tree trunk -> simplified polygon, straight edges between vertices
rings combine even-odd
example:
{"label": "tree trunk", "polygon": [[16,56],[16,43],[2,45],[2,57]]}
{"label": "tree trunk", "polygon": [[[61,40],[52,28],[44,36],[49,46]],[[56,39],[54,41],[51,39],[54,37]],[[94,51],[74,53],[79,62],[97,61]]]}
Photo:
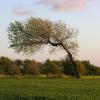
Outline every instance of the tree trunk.
{"label": "tree trunk", "polygon": [[80,78],[80,74],[79,69],[77,64],[74,60],[71,53],[69,51],[63,44],[61,45],[66,52],[67,52],[71,62],[74,68],[74,75],[76,78]]}

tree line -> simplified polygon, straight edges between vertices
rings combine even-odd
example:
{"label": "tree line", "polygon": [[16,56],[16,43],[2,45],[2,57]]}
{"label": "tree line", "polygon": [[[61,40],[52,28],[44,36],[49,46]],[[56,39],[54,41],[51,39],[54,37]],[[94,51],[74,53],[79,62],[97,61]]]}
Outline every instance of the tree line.
{"label": "tree line", "polygon": [[[53,61],[49,60],[49,59],[44,62],[40,63],[42,62],[37,62],[34,60],[24,59],[26,60],[15,59],[17,60],[11,60],[10,58],[6,57],[0,57],[0,75],[4,75],[8,76],[6,75],[12,76],[16,75],[21,76],[27,75],[34,76],[43,76],[43,75],[47,77],[57,77],[70,76],[74,76],[74,69],[72,64],[68,58],[67,59],[59,60],[60,61],[52,60]],[[84,76],[93,75],[100,75],[100,68],[90,63],[90,61],[81,61],[77,60],[76,62],[79,67],[79,69],[80,75]]]}

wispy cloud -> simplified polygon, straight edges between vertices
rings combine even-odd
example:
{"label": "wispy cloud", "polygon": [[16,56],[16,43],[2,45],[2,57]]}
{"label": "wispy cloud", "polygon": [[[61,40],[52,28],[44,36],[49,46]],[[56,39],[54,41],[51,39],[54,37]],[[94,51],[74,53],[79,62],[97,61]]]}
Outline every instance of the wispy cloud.
{"label": "wispy cloud", "polygon": [[[42,4],[42,3],[46,5],[48,7],[52,8],[53,10],[66,11],[71,11],[69,10],[76,11],[74,10],[78,11],[76,10],[81,10],[85,8],[87,4],[87,0],[40,0],[40,1],[36,3],[41,4]],[[97,1],[95,0],[89,0],[92,1]]]}
{"label": "wispy cloud", "polygon": [[18,6],[16,7],[12,10],[12,14],[18,16],[23,16],[30,15],[34,15],[36,13],[31,10],[23,6]]}

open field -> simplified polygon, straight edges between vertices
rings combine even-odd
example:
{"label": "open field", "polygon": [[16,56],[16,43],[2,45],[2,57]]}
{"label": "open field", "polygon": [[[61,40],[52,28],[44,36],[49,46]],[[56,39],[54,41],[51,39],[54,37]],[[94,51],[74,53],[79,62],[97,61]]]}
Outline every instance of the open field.
{"label": "open field", "polygon": [[58,78],[0,78],[0,100],[100,100],[100,79],[98,78],[99,79],[93,78],[95,79],[89,78],[85,79],[76,79]]}

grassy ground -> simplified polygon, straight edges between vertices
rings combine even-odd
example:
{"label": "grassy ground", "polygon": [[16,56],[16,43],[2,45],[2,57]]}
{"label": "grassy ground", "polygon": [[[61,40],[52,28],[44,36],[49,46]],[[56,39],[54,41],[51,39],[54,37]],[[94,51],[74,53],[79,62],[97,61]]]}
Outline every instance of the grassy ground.
{"label": "grassy ground", "polygon": [[76,79],[58,78],[0,78],[0,100],[100,100],[100,79],[98,78],[93,78],[95,79],[90,78],[86,79],[85,77],[81,79]]}

